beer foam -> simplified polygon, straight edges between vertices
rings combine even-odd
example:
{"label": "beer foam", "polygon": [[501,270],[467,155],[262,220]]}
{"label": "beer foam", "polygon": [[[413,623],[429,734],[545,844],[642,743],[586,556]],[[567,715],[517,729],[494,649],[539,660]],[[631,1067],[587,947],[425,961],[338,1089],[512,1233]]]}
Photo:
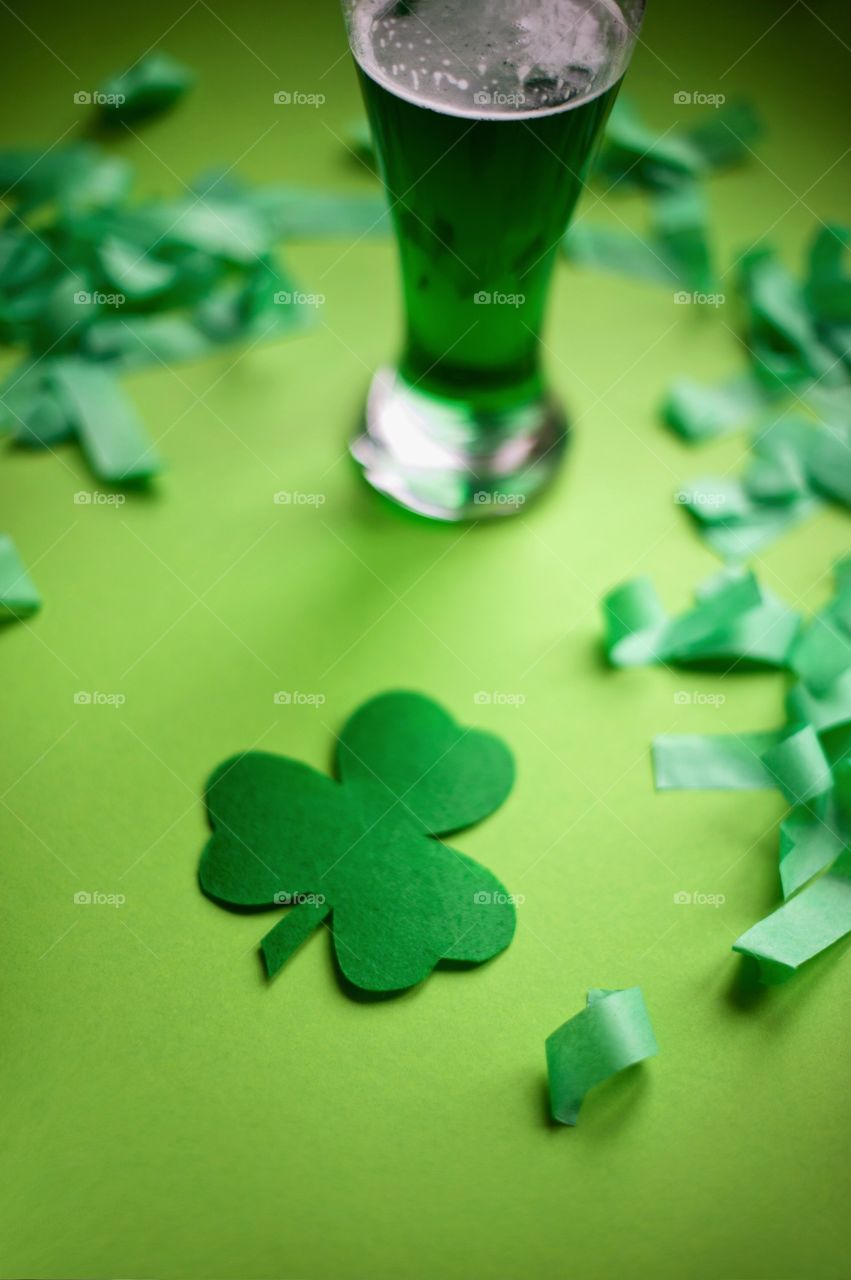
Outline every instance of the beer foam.
{"label": "beer foam", "polygon": [[520,117],[560,111],[599,95],[612,85],[624,71],[631,41],[627,22],[612,0],[362,0],[354,5],[351,36],[354,54],[365,73],[399,96],[438,111],[473,117]]}

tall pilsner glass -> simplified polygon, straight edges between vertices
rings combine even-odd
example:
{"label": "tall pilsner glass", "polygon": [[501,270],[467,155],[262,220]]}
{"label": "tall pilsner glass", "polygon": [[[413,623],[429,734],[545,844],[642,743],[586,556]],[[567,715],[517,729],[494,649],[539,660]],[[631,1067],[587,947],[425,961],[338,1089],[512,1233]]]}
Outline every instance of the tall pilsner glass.
{"label": "tall pilsner glass", "polygon": [[404,298],[405,336],[399,363],[376,372],[352,452],[372,485],[405,506],[430,517],[451,520],[510,514],[547,483],[559,465],[566,437],[566,416],[548,388],[541,367],[540,333],[553,265],[584,180],[593,151],[636,42],[645,0],[343,0],[349,35],[398,242]]}

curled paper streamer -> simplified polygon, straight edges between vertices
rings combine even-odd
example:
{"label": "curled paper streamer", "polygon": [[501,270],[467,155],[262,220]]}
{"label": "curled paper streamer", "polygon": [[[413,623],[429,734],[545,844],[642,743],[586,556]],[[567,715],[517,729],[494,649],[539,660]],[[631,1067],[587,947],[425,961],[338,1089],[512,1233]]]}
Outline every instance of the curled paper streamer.
{"label": "curled paper streamer", "polygon": [[758,960],[762,981],[774,983],[788,979],[803,964],[851,930],[848,848],[851,844],[851,563],[851,557],[836,565],[836,591],[829,604],[800,630],[789,650],[787,666],[801,677],[786,696],[787,724],[773,732],[732,735],[664,735],[654,739],[652,753],[656,788],[734,789],[775,788],[782,793],[792,807],[780,827],[779,870],[785,905],[743,935],[733,948]]}
{"label": "curled paper streamer", "polygon": [[643,577],[616,588],[603,599],[604,646],[610,664],[621,667],[654,663],[696,666],[752,666],[787,667],[790,652],[800,629],[800,616],[759,584],[752,572],[725,571],[705,581],[697,590],[695,607],[676,618],[668,618],[651,582]]}
{"label": "curled paper streamer", "polygon": [[845,849],[826,873],[770,915],[752,927],[734,943],[733,950],[754,959],[758,963],[761,981],[773,985],[787,980],[807,961],[851,932],[851,849]]}
{"label": "curled paper streamer", "polygon": [[580,1108],[588,1092],[595,1086],[623,1070],[658,1053],[658,1048],[640,987],[618,990],[593,989],[588,992],[586,1008],[563,1024],[546,1039],[546,1052],[551,1114],[558,1123],[576,1125]]}

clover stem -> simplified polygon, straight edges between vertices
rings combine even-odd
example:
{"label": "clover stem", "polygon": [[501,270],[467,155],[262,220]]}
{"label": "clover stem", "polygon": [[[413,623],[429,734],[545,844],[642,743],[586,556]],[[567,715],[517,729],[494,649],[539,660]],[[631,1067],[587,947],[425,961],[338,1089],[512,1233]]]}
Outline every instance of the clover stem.
{"label": "clover stem", "polygon": [[316,902],[310,901],[301,903],[291,908],[262,939],[260,944],[268,977],[272,977],[278,972],[297,949],[326,918],[330,914],[331,906],[327,901]]}

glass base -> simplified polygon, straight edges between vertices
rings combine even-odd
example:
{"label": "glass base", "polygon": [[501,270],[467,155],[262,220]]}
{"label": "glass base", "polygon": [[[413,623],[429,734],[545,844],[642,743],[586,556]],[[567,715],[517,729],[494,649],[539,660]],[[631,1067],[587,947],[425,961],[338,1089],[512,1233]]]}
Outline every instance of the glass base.
{"label": "glass base", "polygon": [[566,441],[567,425],[563,410],[553,398],[545,396],[506,411],[482,413],[462,402],[439,400],[405,383],[395,369],[383,368],[375,375],[369,391],[362,428],[350,447],[369,484],[405,508],[432,518],[448,521],[473,520],[517,514],[552,478],[559,465]]}

